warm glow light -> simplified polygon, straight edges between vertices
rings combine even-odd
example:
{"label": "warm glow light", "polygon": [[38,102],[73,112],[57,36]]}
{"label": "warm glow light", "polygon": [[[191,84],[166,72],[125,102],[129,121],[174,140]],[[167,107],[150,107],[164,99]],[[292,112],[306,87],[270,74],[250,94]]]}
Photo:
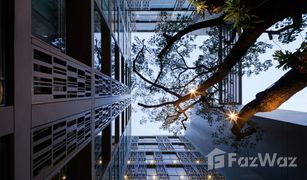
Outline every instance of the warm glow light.
{"label": "warm glow light", "polygon": [[124,179],[128,179],[128,178],[125,174]]}
{"label": "warm glow light", "polygon": [[102,160],[99,160],[98,163],[100,165],[103,163]]}
{"label": "warm glow light", "polygon": [[199,164],[201,162],[198,160],[197,159],[196,164]]}
{"label": "warm glow light", "polygon": [[196,93],[196,89],[191,89],[190,92],[191,94],[195,94]]}
{"label": "warm glow light", "polygon": [[208,175],[208,179],[211,179],[213,177],[210,175]]}
{"label": "warm glow light", "polygon": [[230,119],[232,121],[236,121],[238,118],[238,114],[232,111],[231,111],[228,113],[227,114],[228,119]]}
{"label": "warm glow light", "polygon": [[153,179],[156,179],[156,177],[157,176],[153,175]]}
{"label": "warm glow light", "polygon": [[132,162],[129,160],[128,159],[127,164],[130,164]]}
{"label": "warm glow light", "polygon": [[66,176],[62,176],[62,179],[65,180],[66,178]]}

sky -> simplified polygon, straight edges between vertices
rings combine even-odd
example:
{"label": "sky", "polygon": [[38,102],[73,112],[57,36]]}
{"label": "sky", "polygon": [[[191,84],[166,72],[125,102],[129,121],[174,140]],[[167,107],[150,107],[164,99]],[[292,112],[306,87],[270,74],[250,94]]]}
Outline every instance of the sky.
{"label": "sky", "polygon": [[[273,60],[273,66],[269,68],[266,72],[262,72],[258,75],[253,75],[248,78],[245,74],[242,79],[242,99],[243,105],[249,102],[254,99],[256,94],[264,90],[269,87],[287,72],[277,68],[277,62]],[[141,117],[142,112],[133,112],[135,113],[131,116],[135,118],[132,120],[133,135],[150,135],[155,134],[172,135],[168,131],[160,130],[159,127],[161,127],[161,123],[157,122],[153,123],[148,122],[142,125],[139,125],[139,121]],[[263,54],[258,58],[265,60],[269,59],[273,59],[272,54],[277,50],[283,50],[295,51],[300,45],[303,39],[300,35],[295,42],[285,45],[280,43],[276,40],[269,40],[267,35],[263,34],[258,40],[264,41],[273,45],[273,48],[268,50],[265,54]],[[279,107],[281,109],[296,111],[307,112],[307,87],[301,91],[297,93]],[[132,33],[132,37],[137,36],[141,39],[148,39],[153,33]],[[198,57],[198,52],[196,51],[191,54],[191,58]],[[194,43],[201,43],[203,40],[203,38],[198,38]],[[302,35],[306,33],[306,31],[301,33]]]}

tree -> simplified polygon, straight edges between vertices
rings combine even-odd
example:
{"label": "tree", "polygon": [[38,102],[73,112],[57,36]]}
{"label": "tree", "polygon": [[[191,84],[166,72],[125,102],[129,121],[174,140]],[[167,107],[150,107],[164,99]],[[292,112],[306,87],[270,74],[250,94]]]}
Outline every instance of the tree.
{"label": "tree", "polygon": [[[305,26],[307,5],[303,0],[284,0],[280,1],[274,0],[192,0],[191,2],[196,6],[197,12],[204,16],[207,11],[209,14],[218,13],[217,18],[206,20],[205,16],[203,21],[191,25],[185,20],[183,24],[162,23],[158,32],[149,42],[150,47],[143,41],[137,39],[138,43],[133,45],[135,56],[133,63],[133,70],[137,76],[145,82],[141,88],[149,89],[150,93],[163,92],[156,103],[154,99],[138,105],[147,108],[161,108],[157,111],[158,119],[163,120],[165,125],[178,121],[184,122],[188,117],[186,112],[199,103],[208,110],[213,109],[225,113],[229,107],[220,105],[217,100],[217,94],[219,90],[217,83],[222,81],[241,60],[243,64],[243,71],[247,73],[258,73],[266,69],[271,65],[270,61],[260,62],[258,58],[259,54],[264,52],[271,45],[261,42],[257,42],[258,37],[264,33],[268,34],[270,39],[276,37],[283,43],[293,42]],[[239,140],[255,132],[253,127],[245,127],[251,117],[258,112],[266,112],[274,110],[296,93],[307,86],[307,57],[306,42],[301,47],[294,53],[277,51],[274,58],[279,61],[280,67],[290,70],[269,88],[257,94],[255,99],[243,107],[238,114],[231,114],[234,121],[231,131]],[[201,48],[203,52],[193,64],[188,63],[189,55],[197,47],[193,43],[195,37],[188,33],[204,28],[212,28],[209,32],[211,39],[205,40]],[[224,43],[230,47],[229,53],[219,62],[218,57],[219,50],[218,45],[220,38],[217,33],[219,28],[230,26],[231,35],[229,39],[223,38]],[[160,67],[156,70],[149,67],[154,65]],[[235,42],[235,36],[239,32],[239,37]],[[177,17],[184,20],[184,17]]]}

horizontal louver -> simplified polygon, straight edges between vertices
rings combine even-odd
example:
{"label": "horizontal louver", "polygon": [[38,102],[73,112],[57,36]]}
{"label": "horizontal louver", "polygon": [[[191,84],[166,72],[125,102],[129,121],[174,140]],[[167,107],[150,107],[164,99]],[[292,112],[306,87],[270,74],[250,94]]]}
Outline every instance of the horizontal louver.
{"label": "horizontal louver", "polygon": [[33,52],[33,103],[38,103],[51,102],[55,100],[69,99],[73,99],[87,97],[91,97],[91,73],[90,68],[72,61],[52,55],[50,52],[34,47]]}
{"label": "horizontal louver", "polygon": [[60,163],[62,161],[78,148],[85,144],[90,140],[91,130],[91,115],[90,111],[86,111],[88,112],[81,113],[49,124],[42,127],[38,127],[32,130],[32,163],[33,179],[40,179],[46,176],[51,171],[53,167]]}

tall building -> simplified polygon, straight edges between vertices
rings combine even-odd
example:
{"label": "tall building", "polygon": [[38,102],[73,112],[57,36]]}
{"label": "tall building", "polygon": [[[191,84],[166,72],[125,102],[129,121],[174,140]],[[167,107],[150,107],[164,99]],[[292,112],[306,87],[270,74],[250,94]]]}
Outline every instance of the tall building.
{"label": "tall building", "polygon": [[18,179],[23,180],[36,179],[101,179],[102,175],[108,170],[110,162],[116,155],[127,151],[127,147],[121,146],[127,142],[130,134],[129,122],[131,113],[130,98],[130,22],[128,17],[127,4],[126,0],[94,0],[88,1],[76,0],[0,0],[0,7],[0,44],[0,167],[0,179]]}
{"label": "tall building", "polygon": [[153,180],[157,179],[164,180],[198,180],[202,179],[209,180],[223,180],[225,178],[215,170],[208,170],[208,164],[206,158],[183,136],[136,136],[132,137],[131,149],[127,163],[127,168],[126,173],[124,176],[125,179],[142,180]]}

